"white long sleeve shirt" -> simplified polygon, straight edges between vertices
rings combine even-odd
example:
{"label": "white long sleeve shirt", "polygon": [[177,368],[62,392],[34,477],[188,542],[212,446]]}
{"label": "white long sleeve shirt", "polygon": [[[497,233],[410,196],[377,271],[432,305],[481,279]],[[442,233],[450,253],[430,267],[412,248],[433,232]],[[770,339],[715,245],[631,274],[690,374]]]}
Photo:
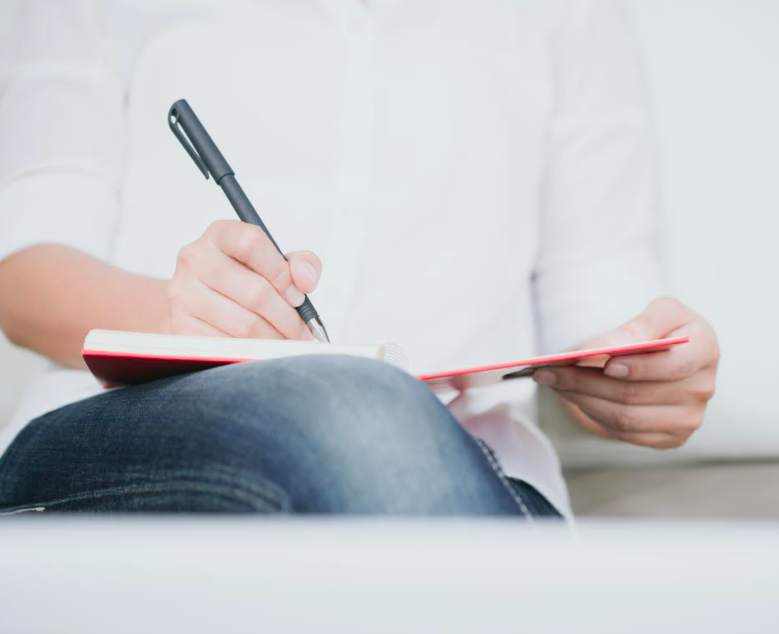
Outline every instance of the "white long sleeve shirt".
{"label": "white long sleeve shirt", "polygon": [[[248,194],[284,250],[313,249],[324,261],[323,280],[313,297],[334,341],[345,343],[396,341],[408,351],[416,372],[499,362],[567,349],[632,317],[658,290],[653,248],[653,168],[640,67],[621,8],[612,0],[272,0],[26,0],[0,58],[0,258],[37,243],[58,243],[77,248],[138,274],[170,278],[178,249],[197,238],[213,220],[234,217],[220,190],[205,181],[169,131],[166,114],[173,101],[187,97],[228,158]],[[555,451],[536,425],[533,382],[520,380],[468,393],[450,406],[461,424],[494,447],[506,473],[533,484],[564,512],[570,510]],[[46,363],[0,440],[1,453],[28,420],[102,390],[89,374]]]}

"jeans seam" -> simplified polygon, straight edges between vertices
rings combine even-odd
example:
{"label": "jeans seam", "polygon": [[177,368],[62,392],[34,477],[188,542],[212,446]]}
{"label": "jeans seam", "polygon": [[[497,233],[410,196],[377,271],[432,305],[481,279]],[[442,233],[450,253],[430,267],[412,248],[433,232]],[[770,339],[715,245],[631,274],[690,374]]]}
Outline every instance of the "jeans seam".
{"label": "jeans seam", "polygon": [[8,515],[27,510],[45,510],[50,506],[71,502],[104,498],[114,496],[166,492],[200,492],[218,495],[236,500],[247,504],[256,511],[267,512],[271,511],[282,512],[288,510],[288,505],[280,501],[266,499],[258,495],[243,494],[225,486],[187,482],[173,482],[129,485],[121,487],[115,487],[76,494],[42,502],[33,503],[8,507],[0,510],[0,516]]}
{"label": "jeans seam", "polygon": [[530,523],[534,522],[533,516],[524,501],[516,492],[508,481],[498,461],[493,452],[483,440],[476,438],[476,443],[487,459],[492,468],[505,488],[519,507],[523,515]]}
{"label": "jeans seam", "polygon": [[30,512],[41,512],[45,511],[45,507],[33,505],[33,506],[12,507],[8,510],[0,510],[0,517],[15,515]]}
{"label": "jeans seam", "polygon": [[[161,472],[159,476],[154,478],[149,478],[147,482],[137,483],[128,486],[153,485],[170,483],[177,480],[183,482],[194,482],[204,487],[215,487],[215,490],[229,487],[233,490],[242,491],[244,496],[248,499],[252,496],[278,506],[279,510],[288,511],[290,507],[288,495],[284,488],[265,478],[260,482],[254,482],[248,477],[225,466],[210,465],[205,476],[203,471],[188,469],[178,469]],[[144,474],[139,474],[134,477],[142,478]]]}

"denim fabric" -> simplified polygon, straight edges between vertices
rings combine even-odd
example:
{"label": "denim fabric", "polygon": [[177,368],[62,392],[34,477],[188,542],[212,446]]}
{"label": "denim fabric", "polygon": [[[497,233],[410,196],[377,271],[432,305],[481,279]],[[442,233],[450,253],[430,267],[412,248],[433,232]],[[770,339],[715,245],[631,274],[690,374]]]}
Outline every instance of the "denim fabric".
{"label": "denim fabric", "polygon": [[338,356],[311,356],[233,365],[112,391],[64,407],[34,420],[24,428],[0,460],[0,510],[7,512],[27,510],[112,512],[243,512],[252,513],[533,516],[558,514],[533,487],[505,478],[488,448],[466,433],[424,384],[380,361]]}

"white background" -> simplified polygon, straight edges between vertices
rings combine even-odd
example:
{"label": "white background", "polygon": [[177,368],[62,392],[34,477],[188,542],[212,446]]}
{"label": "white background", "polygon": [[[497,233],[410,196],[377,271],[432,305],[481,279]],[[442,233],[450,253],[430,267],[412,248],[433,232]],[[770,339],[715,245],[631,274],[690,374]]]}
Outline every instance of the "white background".
{"label": "white background", "polygon": [[[779,311],[779,64],[779,3],[775,0],[628,0],[644,53],[655,111],[663,189],[663,264],[670,292],[706,316],[719,331],[723,352],[718,392],[706,424],[681,455],[779,455],[779,404],[775,395],[775,363],[779,356],[776,327]],[[0,425],[7,420],[32,370],[32,356],[13,348],[0,338]],[[551,430],[569,461],[613,460],[615,449],[556,428]],[[0,35],[5,32],[19,0],[0,0]],[[647,460],[648,452],[619,452],[623,460]]]}

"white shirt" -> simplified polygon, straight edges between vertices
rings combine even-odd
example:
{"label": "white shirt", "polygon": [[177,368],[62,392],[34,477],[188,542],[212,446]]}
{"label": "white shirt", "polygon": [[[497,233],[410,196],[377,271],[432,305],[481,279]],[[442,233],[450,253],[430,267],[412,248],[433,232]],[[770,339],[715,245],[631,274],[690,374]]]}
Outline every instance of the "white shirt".
{"label": "white shirt", "polygon": [[[335,342],[396,341],[409,351],[416,373],[501,361],[568,349],[632,317],[657,291],[653,243],[653,170],[640,68],[621,8],[611,0],[370,0],[366,5],[356,0],[26,0],[0,59],[0,258],[38,242],[56,242],[76,247],[137,274],[170,278],[178,249],[197,238],[214,219],[234,217],[220,190],[203,178],[167,128],[167,109],[177,98],[187,98],[230,161],[240,181],[284,250],[314,249],[325,263],[322,284],[312,297]],[[530,482],[566,513],[567,495],[554,449],[535,424],[534,385],[526,380],[470,392],[450,407],[464,426],[494,447],[506,473]],[[0,452],[30,419],[101,390],[89,374],[47,364],[0,441]]]}

